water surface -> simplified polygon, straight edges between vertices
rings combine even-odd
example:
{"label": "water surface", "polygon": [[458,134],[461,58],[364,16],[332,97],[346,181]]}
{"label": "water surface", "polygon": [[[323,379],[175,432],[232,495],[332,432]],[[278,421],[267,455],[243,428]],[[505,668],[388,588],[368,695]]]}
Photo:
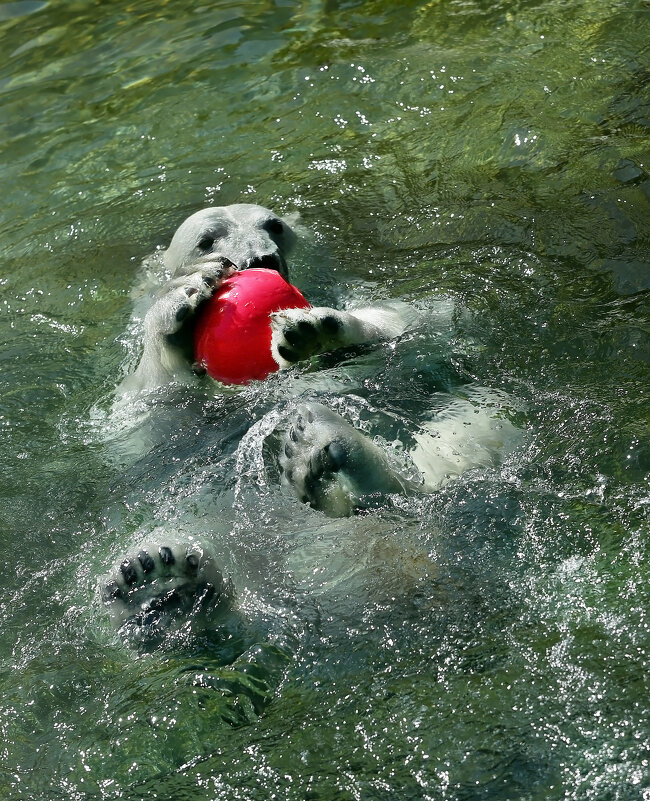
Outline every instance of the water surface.
{"label": "water surface", "polygon": [[[0,452],[2,456],[0,643],[0,796],[9,799],[163,798],[228,799],[616,799],[650,798],[648,470],[650,466],[648,385],[650,9],[643,0],[374,2],[355,0],[108,4],[18,1],[0,5],[0,123],[2,127]],[[318,303],[400,298],[429,311],[451,300],[458,310],[450,331],[427,328],[393,348],[385,346],[223,396],[203,384],[161,397],[154,428],[141,427],[137,442],[105,434],[111,393],[132,360],[137,340],[129,324],[140,259],[166,243],[183,217],[202,206],[244,201],[300,213],[312,235],[293,261],[293,280]],[[472,471],[427,499],[409,499],[366,518],[333,522],[296,503],[279,490],[262,444],[263,425],[292,394],[318,391],[368,430],[403,442],[433,411],[477,384],[516,398],[509,415],[524,433],[520,447],[498,467]],[[170,527],[188,535],[213,535],[238,581],[245,620],[220,633],[181,632],[170,647],[142,655],[116,639],[95,597],[95,580],[137,535]]]}

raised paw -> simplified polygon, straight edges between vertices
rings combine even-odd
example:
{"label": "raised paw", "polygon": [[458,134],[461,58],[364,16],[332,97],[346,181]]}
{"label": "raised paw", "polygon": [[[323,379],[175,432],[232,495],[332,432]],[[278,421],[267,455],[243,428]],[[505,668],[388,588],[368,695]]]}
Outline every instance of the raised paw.
{"label": "raised paw", "polygon": [[146,546],[119,562],[100,583],[101,598],[109,612],[112,622],[130,638],[145,641],[165,632],[176,619],[185,618],[195,610],[208,606],[228,605],[234,595],[232,583],[224,577],[209,549],[205,545],[193,544]]}
{"label": "raised paw", "polygon": [[322,353],[334,350],[349,343],[349,339],[346,335],[346,314],[332,309],[322,308],[310,308],[308,309],[292,309],[276,312],[271,315],[272,339],[272,350],[275,358],[281,366],[286,366]]}
{"label": "raised paw", "polygon": [[279,459],[283,484],[292,489],[300,500],[332,517],[347,516],[372,505],[384,494],[403,491],[405,484],[391,469],[383,452],[366,437],[347,423],[337,414],[321,404],[310,402],[299,406],[283,437]]}
{"label": "raised paw", "polygon": [[196,312],[200,305],[212,295],[221,282],[235,271],[234,266],[227,259],[213,258],[194,265],[198,268],[191,274],[183,275],[168,282],[163,288],[146,315],[144,323],[146,336],[150,338],[163,337],[172,338],[179,334],[187,322]]}

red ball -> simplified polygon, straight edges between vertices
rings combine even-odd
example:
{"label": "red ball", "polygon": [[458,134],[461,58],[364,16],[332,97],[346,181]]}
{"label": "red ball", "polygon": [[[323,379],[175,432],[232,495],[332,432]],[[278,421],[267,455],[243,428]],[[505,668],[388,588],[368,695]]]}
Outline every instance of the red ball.
{"label": "red ball", "polygon": [[280,367],[271,354],[271,335],[270,314],[276,311],[293,308],[308,308],[309,304],[299,290],[288,282],[275,270],[252,268],[234,274],[220,285],[219,289],[199,310],[194,333],[194,350],[195,360],[206,368],[209,375],[225,384],[245,384],[253,380],[262,380]]}

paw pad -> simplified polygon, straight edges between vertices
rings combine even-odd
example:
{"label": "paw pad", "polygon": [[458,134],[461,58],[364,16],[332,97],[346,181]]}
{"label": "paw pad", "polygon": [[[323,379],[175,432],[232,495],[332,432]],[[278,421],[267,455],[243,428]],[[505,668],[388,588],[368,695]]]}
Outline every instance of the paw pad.
{"label": "paw pad", "polygon": [[188,615],[212,598],[219,604],[231,601],[234,595],[232,583],[224,578],[211,554],[201,547],[180,545],[172,547],[164,545],[154,549],[145,547],[132,556],[123,559],[115,568],[101,587],[101,597],[117,627],[124,630],[129,638],[134,637],[141,641],[148,637],[147,628],[159,633],[174,619],[181,615]]}

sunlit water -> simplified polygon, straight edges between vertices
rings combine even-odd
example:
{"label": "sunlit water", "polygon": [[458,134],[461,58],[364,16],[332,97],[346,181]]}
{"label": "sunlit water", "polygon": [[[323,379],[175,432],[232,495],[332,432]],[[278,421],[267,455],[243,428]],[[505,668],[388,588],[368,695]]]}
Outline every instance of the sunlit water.
{"label": "sunlit water", "polygon": [[[648,384],[650,30],[648,2],[365,2],[69,3],[20,1],[0,4],[2,136],[0,449],[2,456],[0,643],[0,796],[4,799],[164,798],[173,799],[650,799],[648,470],[650,466]],[[163,392],[136,431],[120,432],[110,423],[111,392],[133,359],[137,341],[130,323],[137,268],[187,214],[203,206],[245,201],[300,213],[310,235],[294,260],[292,277],[310,299],[328,304],[399,297],[416,305],[430,322],[395,345],[384,345],[224,395],[205,383]],[[472,471],[429,497],[404,499],[368,516],[343,521],[324,518],[281,491],[265,435],[295,395],[314,393],[394,449],[409,446],[417,426],[477,385],[505,393],[522,441],[500,465]],[[138,653],[115,636],[96,597],[96,578],[139,537],[169,531],[212,538],[239,588],[239,615],[204,630],[191,624],[154,653]],[[452,302],[456,310],[447,328],[430,321]]]}

